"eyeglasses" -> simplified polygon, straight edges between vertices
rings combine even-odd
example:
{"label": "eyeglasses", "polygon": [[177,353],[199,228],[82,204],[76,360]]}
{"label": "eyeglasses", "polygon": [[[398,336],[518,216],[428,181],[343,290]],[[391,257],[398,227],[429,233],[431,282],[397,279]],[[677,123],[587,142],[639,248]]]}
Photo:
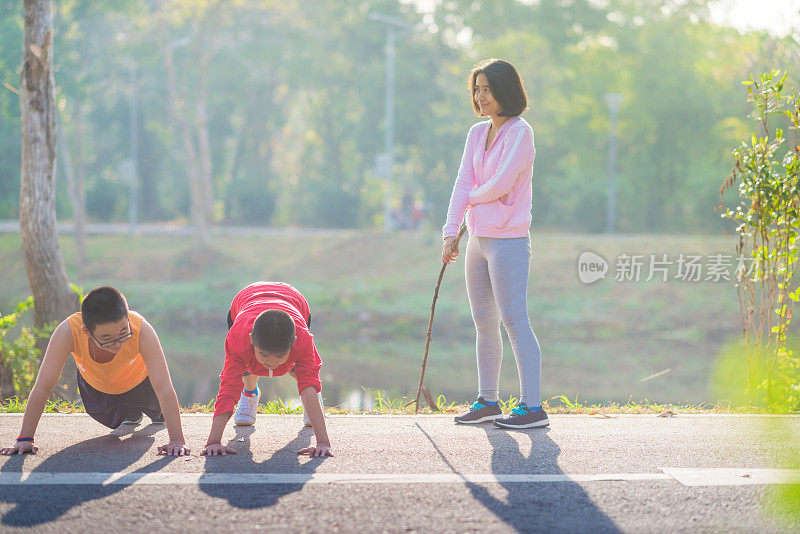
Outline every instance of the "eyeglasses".
{"label": "eyeglasses", "polygon": [[107,348],[126,341],[131,338],[133,334],[131,326],[130,321],[128,321],[128,333],[125,334],[116,339],[106,342],[102,342],[94,336],[94,335],[91,331],[90,334],[100,348]]}

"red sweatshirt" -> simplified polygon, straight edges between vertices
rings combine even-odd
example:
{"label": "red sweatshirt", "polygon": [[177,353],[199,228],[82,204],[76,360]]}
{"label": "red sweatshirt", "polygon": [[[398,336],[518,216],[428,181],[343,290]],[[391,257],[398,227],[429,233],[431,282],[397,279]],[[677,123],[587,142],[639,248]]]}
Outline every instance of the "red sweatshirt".
{"label": "red sweatshirt", "polygon": [[[256,282],[246,287],[235,296],[231,304],[230,315],[234,322],[225,339],[225,358],[219,391],[216,398],[214,415],[232,411],[239,398],[243,388],[242,376],[245,370],[254,375],[274,377],[284,375],[294,368],[299,392],[312,385],[317,392],[321,391],[319,372],[322,362],[313,341],[313,337],[308,328],[307,321],[310,315],[310,309],[306,300],[300,292],[289,284],[277,282]],[[255,320],[260,313],[270,309],[283,310],[291,316],[295,324],[296,339],[286,362],[271,371],[258,362],[249,336]]]}

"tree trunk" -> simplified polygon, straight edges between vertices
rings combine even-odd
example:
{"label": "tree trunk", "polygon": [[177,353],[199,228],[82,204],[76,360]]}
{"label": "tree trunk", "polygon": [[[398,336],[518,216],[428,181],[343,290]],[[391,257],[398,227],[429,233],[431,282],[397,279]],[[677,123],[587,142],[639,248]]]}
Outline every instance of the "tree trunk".
{"label": "tree trunk", "polygon": [[79,105],[76,111],[76,116],[74,130],[77,165],[77,173],[73,164],[71,148],[67,142],[66,130],[60,130],[61,139],[59,146],[62,157],[62,163],[69,190],[74,223],[74,232],[77,256],[77,262],[79,270],[86,261],[86,237],[85,222],[86,218],[85,205],[85,167],[82,152],[82,110]]}
{"label": "tree trunk", "polygon": [[76,226],[76,238],[80,252],[81,262],[81,266],[86,257],[86,195],[85,191],[86,175],[86,161],[84,155],[84,124],[83,119],[85,115],[86,106],[81,102],[76,109],[75,140],[76,174],[76,200],[78,208],[75,216]]}
{"label": "tree trunk", "polygon": [[55,156],[56,142],[53,61],[53,20],[50,0],[24,0],[24,31],[20,97],[22,149],[20,202],[19,211],[21,238],[26,270],[34,301],[34,322],[37,327],[42,327],[51,322],[62,320],[77,309],[77,295],[70,289],[57,238],[55,203]]}
{"label": "tree trunk", "polygon": [[[139,158],[136,165],[139,170],[139,176],[141,188],[141,200],[142,218],[149,221],[156,220],[161,220],[166,218],[165,210],[162,205],[162,201],[157,189],[157,185],[155,175],[158,169],[158,162],[154,161],[155,157],[153,151],[153,142],[150,135],[143,128],[139,128]],[[142,118],[140,122],[144,123],[146,121]]]}
{"label": "tree trunk", "polygon": [[226,173],[225,182],[228,187],[236,180],[243,158],[248,146],[247,140],[247,136],[250,126],[251,120],[246,112],[242,119],[236,135],[235,148],[233,152],[233,156],[231,161],[230,170]]}
{"label": "tree trunk", "polygon": [[203,43],[198,48],[197,56],[198,74],[198,81],[196,89],[196,111],[197,115],[198,147],[201,181],[203,196],[204,209],[207,220],[213,221],[214,215],[214,196],[212,175],[213,171],[209,131],[209,123],[207,109],[207,87],[209,58],[203,50]]}
{"label": "tree trunk", "polygon": [[[13,372],[10,364],[6,364],[0,363],[0,401],[4,402],[11,397],[13,397],[16,393],[13,382]],[[0,351],[0,357],[4,356]]]}
{"label": "tree trunk", "polygon": [[205,207],[205,202],[201,174],[198,163],[197,153],[189,124],[184,114],[185,103],[177,94],[177,77],[173,57],[173,46],[169,43],[165,43],[164,60],[167,73],[167,81],[171,114],[176,127],[183,140],[190,188],[191,211],[192,219],[197,228],[199,237],[204,245],[210,245],[210,239]]}

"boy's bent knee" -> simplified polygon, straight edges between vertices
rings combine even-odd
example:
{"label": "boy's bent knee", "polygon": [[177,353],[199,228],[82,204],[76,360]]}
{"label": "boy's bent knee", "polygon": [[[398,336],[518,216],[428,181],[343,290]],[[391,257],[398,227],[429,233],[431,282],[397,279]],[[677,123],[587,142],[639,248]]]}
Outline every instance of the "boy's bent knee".
{"label": "boy's bent knee", "polygon": [[125,419],[126,414],[122,414],[114,412],[86,412],[93,419],[104,426],[111,429],[116,429],[120,427]]}

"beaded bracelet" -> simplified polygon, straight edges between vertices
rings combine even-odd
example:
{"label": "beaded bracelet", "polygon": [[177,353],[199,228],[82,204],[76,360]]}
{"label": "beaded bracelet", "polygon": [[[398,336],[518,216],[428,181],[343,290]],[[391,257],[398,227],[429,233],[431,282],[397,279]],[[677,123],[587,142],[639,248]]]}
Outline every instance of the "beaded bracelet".
{"label": "beaded bracelet", "polygon": [[31,437],[26,437],[21,435],[17,438],[17,442],[33,442],[35,438]]}

